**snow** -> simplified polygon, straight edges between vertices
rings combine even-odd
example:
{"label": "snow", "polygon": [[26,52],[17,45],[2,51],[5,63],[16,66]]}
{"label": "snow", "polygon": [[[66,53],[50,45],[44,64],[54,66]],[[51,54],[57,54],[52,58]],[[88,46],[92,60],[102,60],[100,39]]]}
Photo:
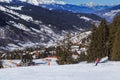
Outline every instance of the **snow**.
{"label": "snow", "polygon": [[32,17],[26,15],[22,15],[21,13],[21,18],[28,21],[33,21]]}
{"label": "snow", "polygon": [[49,10],[54,10],[51,8],[49,8]]}
{"label": "snow", "polygon": [[[45,4],[65,4],[65,2],[56,0],[18,0],[16,1],[26,2],[34,5]],[[9,3],[13,1],[11,0],[0,0],[0,2],[5,2]]]}
{"label": "snow", "polygon": [[35,5],[39,5],[38,1],[36,0],[27,0],[28,3]]}
{"label": "snow", "polygon": [[23,25],[24,24],[18,23],[18,24],[13,21],[11,21],[9,22],[13,24],[13,26],[14,26],[25,31],[30,31],[30,29]]}
{"label": "snow", "polygon": [[38,25],[43,23],[41,22],[43,21],[34,20],[33,22]]}
{"label": "snow", "polygon": [[81,43],[82,41],[82,39],[87,38],[91,33],[91,31],[88,31],[78,34],[71,38],[71,41],[74,43],[78,42]]}
{"label": "snow", "polygon": [[100,60],[101,63],[108,61],[108,56],[105,57]]}
{"label": "snow", "polygon": [[84,5],[91,7],[93,7],[97,5],[93,2],[89,2]]}
{"label": "snow", "polygon": [[72,55],[73,60],[74,59],[78,59],[78,55]]}
{"label": "snow", "polygon": [[2,28],[0,28],[0,38],[4,39],[5,37],[5,30]]}
{"label": "snow", "polygon": [[[15,44],[8,44],[8,46],[6,46],[4,49],[6,50],[13,51],[13,50],[22,50],[25,49],[26,47],[36,47],[36,45],[38,45],[38,43],[33,43],[34,42],[18,43],[18,45],[15,45]],[[18,46],[19,45],[19,46]],[[1,47],[0,47],[1,48]]]}
{"label": "snow", "polygon": [[84,31],[84,29],[80,28],[76,27],[78,26],[73,25],[73,26],[75,29],[80,31]]}
{"label": "snow", "polygon": [[41,33],[41,31],[37,29],[31,27],[32,30],[38,33]]}
{"label": "snow", "polygon": [[[8,14],[7,15],[17,20],[19,20],[19,18],[12,16],[14,15]],[[6,14],[6,13],[5,12],[5,14]]]}
{"label": "snow", "polygon": [[87,55],[87,49],[85,48],[81,48],[80,50],[81,52],[85,52],[85,55]]}
{"label": "snow", "polygon": [[[7,8],[3,6],[0,6],[0,10],[1,10],[5,12],[7,12],[5,13],[15,19],[17,19],[17,20],[21,18],[22,19],[28,21],[26,22],[31,22],[36,24],[39,25],[40,23],[40,29],[36,29],[31,27],[32,28],[30,29],[28,28],[24,25],[21,23],[17,23],[13,21],[9,21],[9,23],[13,25],[13,26],[28,32],[32,31],[30,30],[32,29],[34,32],[39,33],[47,36],[43,36],[42,36],[41,40],[44,41],[46,38],[47,40],[47,37],[51,38],[51,39],[48,43],[44,43],[42,44],[48,47],[54,45],[55,45],[58,40],[62,40],[64,35],[63,36],[61,32],[61,34],[57,33],[54,32],[51,28],[51,26],[54,26],[50,24],[46,25],[41,25],[42,21],[34,20],[33,19],[31,16],[23,15],[25,14],[20,14],[16,12],[17,9],[20,10],[21,10],[22,6],[15,7],[14,5],[14,7],[8,6],[7,7]],[[21,46],[26,47],[30,47],[34,45],[35,47],[35,43],[30,42],[32,43],[31,44],[27,44],[27,42],[24,46],[23,43]],[[7,49],[14,50],[16,48],[18,47],[16,47],[14,48],[15,47],[8,46]],[[73,26],[76,27],[77,29],[77,26]],[[16,10],[14,10],[12,9],[16,9]],[[19,47],[19,49],[20,48],[22,47]],[[41,43],[40,45],[42,45]],[[11,15],[12,14],[14,15]]]}
{"label": "snow", "polygon": [[91,19],[87,17],[83,16],[82,16],[79,18],[86,20],[86,21],[90,21]]}
{"label": "snow", "polygon": [[[51,34],[55,32],[50,28],[44,25],[43,25],[41,29],[41,31],[46,31],[44,32]],[[49,24],[49,26],[50,26],[50,25]]]}
{"label": "snow", "polygon": [[3,61],[3,64],[4,68],[11,68],[16,67],[16,65],[11,63],[11,60],[7,60],[9,61]]}
{"label": "snow", "polygon": [[109,12],[104,13],[103,16],[108,17],[111,19],[118,13],[120,12],[120,9],[116,9],[118,10],[112,10]]}
{"label": "snow", "polygon": [[79,18],[85,20],[86,22],[89,21],[93,23],[91,24],[95,24],[97,27],[100,23],[100,21],[91,19],[91,18],[84,16],[77,15]]}
{"label": "snow", "polygon": [[[29,22],[29,21],[33,21],[33,18],[29,16],[22,14],[20,14],[10,9],[8,9],[2,6],[0,6],[0,10],[5,12],[10,13],[19,17],[20,18]],[[20,5],[20,7],[21,7],[21,6]]]}
{"label": "snow", "polygon": [[0,2],[5,2],[9,3],[13,0],[0,0]]}
{"label": "snow", "polygon": [[[18,48],[20,47],[14,44],[8,44],[7,48],[10,50],[15,50],[17,48]],[[12,49],[10,49],[10,48],[11,48]]]}
{"label": "snow", "polygon": [[24,48],[29,47],[35,46],[35,43],[29,42],[27,42],[23,44],[19,43],[18,44],[24,47]]}
{"label": "snow", "polygon": [[84,62],[81,62],[81,63],[73,65],[60,65],[62,66],[56,65],[50,65],[52,66],[45,65],[35,66],[25,67],[13,68],[1,69],[0,72],[0,80],[120,80],[120,75],[119,77],[120,71],[120,62],[111,62],[98,64],[98,66],[94,66],[94,63],[90,63],[88,64]]}
{"label": "snow", "polygon": [[22,10],[22,7],[24,6],[17,6],[19,7],[15,6],[14,7],[12,6],[5,6],[7,7],[14,10]]}
{"label": "snow", "polygon": [[39,4],[65,4],[65,2],[56,0],[37,0]]}

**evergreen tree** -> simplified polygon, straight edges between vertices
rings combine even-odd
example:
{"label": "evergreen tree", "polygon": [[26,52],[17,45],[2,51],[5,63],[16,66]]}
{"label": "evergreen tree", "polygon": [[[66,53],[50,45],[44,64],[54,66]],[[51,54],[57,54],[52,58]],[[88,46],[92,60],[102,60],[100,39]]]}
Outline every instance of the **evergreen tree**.
{"label": "evergreen tree", "polygon": [[92,33],[90,37],[91,42],[90,42],[87,53],[87,61],[90,62],[94,61],[96,57],[96,49],[97,45],[96,47],[97,42],[96,41],[97,37],[96,33],[97,35],[97,28],[94,24],[93,26]]}
{"label": "evergreen tree", "polygon": [[115,38],[112,50],[111,59],[116,61],[120,61],[120,26],[118,26],[117,33],[116,31]]}
{"label": "evergreen tree", "polygon": [[72,44],[72,42],[70,40],[71,36],[69,32],[65,37],[65,38],[62,43],[62,45],[57,48],[57,52],[58,62],[57,60],[58,64],[62,65],[60,64],[72,64],[73,63],[72,56],[72,52],[70,51]]}
{"label": "evergreen tree", "polygon": [[113,45],[115,41],[115,34],[117,33],[117,29],[119,25],[120,27],[120,15],[116,15],[118,16],[114,16],[116,17],[114,18],[112,23],[110,24],[109,29],[110,30],[109,33],[109,37],[108,48],[108,52],[111,57],[110,57],[111,59],[112,55],[111,53],[114,51],[112,51],[113,49]]}
{"label": "evergreen tree", "polygon": [[104,57],[108,54],[107,51],[107,44],[109,33],[108,27],[107,23],[105,19],[103,19],[100,24],[98,28],[98,34],[97,38],[98,42],[97,40],[98,44],[97,42],[98,54],[98,58],[100,58]]}
{"label": "evergreen tree", "polygon": [[95,61],[96,58],[101,58],[107,55],[107,46],[108,36],[109,32],[107,24],[105,19],[103,19],[98,27],[95,27],[94,25],[91,38],[91,42],[88,50],[88,58],[87,56],[88,62]]}

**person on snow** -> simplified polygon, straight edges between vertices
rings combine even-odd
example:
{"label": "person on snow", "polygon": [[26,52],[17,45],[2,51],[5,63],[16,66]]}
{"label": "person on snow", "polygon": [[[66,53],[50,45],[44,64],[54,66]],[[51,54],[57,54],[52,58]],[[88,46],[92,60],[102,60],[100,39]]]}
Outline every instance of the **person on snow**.
{"label": "person on snow", "polygon": [[95,66],[97,66],[100,60],[98,57],[95,62]]}

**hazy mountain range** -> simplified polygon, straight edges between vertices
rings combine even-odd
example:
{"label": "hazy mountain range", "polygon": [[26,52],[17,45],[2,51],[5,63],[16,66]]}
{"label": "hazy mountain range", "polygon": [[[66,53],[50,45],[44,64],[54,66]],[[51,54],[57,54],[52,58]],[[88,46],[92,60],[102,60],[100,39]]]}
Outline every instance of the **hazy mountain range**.
{"label": "hazy mountain range", "polygon": [[73,36],[75,34],[76,34],[80,32],[91,30],[92,23],[97,25],[99,24],[101,19],[104,18],[105,18],[110,21],[112,20],[112,19],[115,15],[120,13],[120,5],[115,6],[97,5],[93,6],[83,5],[75,6],[77,5],[65,4],[64,2],[51,0],[7,0],[1,0],[0,5],[0,16],[3,16],[1,17],[0,18],[0,49],[3,50],[11,50],[16,48],[29,47],[33,47],[37,45],[41,46],[45,46],[46,47],[55,44],[58,40],[62,40],[67,32],[71,32]]}

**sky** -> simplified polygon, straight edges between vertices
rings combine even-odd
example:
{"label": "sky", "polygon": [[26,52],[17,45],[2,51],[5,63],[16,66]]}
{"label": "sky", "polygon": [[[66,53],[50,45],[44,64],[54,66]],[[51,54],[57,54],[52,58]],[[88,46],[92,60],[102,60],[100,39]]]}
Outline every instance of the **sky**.
{"label": "sky", "polygon": [[87,3],[92,2],[96,4],[109,5],[113,5],[120,4],[120,0],[56,0],[59,1],[63,1],[67,3],[72,4],[78,5]]}

